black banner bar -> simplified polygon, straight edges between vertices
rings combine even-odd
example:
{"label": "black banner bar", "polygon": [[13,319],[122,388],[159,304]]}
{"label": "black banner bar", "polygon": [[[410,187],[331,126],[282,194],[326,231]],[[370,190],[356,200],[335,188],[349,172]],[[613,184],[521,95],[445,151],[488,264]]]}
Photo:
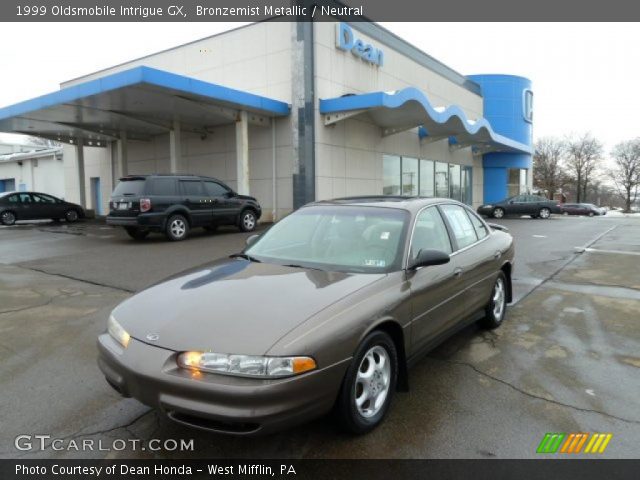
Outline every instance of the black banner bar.
{"label": "black banner bar", "polygon": [[4,0],[0,4],[0,19],[5,22],[111,21],[194,22],[251,22],[274,18],[278,21],[321,21],[339,18],[346,20],[402,21],[640,21],[640,3],[627,0],[584,0],[578,1],[536,0],[523,1],[505,0],[460,0],[454,1],[376,0],[252,0]]}
{"label": "black banner bar", "polygon": [[120,480],[149,479],[195,480],[217,478],[248,478],[350,480],[360,479],[373,480],[405,479],[506,480],[546,480],[550,479],[611,480],[637,479],[640,468],[640,460],[552,459],[530,460],[285,460],[130,460],[31,460],[0,460],[0,478],[4,480],[25,479],[50,480],[69,480],[116,479]]}

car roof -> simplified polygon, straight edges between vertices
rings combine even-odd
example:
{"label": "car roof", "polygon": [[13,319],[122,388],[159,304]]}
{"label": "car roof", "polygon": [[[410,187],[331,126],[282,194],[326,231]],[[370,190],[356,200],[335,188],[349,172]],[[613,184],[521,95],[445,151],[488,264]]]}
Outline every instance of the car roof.
{"label": "car roof", "polygon": [[367,196],[361,196],[345,197],[319,201],[310,203],[304,206],[331,205],[341,205],[391,208],[407,210],[415,213],[426,206],[442,203],[446,203],[455,204],[467,207],[469,206],[449,198],[410,196],[376,195],[371,195]]}
{"label": "car roof", "polygon": [[201,175],[184,173],[155,173],[153,174],[145,174],[127,175],[118,179],[121,181],[144,180],[148,178],[157,177],[171,177],[189,179],[193,179],[210,180],[221,183],[225,183],[220,180],[214,177],[205,176]]}

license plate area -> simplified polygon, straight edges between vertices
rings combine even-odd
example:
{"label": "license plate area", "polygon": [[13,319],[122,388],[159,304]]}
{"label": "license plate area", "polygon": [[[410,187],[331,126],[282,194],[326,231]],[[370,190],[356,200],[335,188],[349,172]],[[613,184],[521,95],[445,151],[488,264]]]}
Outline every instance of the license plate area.
{"label": "license plate area", "polygon": [[119,210],[127,210],[131,208],[131,204],[128,202],[120,202],[116,204],[116,209]]}

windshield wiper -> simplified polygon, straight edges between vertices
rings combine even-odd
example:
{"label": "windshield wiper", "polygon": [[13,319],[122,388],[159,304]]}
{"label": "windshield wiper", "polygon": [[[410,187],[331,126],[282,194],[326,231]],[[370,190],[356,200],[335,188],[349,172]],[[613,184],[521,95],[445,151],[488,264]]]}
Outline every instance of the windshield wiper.
{"label": "windshield wiper", "polygon": [[305,269],[316,270],[320,271],[324,271],[325,270],[316,267],[302,266],[304,265],[294,264],[286,264],[282,266],[284,266],[287,267]]}
{"label": "windshield wiper", "polygon": [[261,263],[261,261],[255,257],[252,256],[245,253],[237,253],[230,255],[230,258],[241,258],[257,263]]}

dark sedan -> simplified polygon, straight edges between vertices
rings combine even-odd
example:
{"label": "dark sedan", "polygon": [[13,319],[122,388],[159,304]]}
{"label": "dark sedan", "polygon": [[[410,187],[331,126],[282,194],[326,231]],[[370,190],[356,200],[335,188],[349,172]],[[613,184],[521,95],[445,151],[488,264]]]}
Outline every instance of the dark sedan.
{"label": "dark sedan", "polygon": [[537,218],[548,219],[553,213],[558,214],[562,213],[560,205],[555,201],[550,200],[542,196],[526,194],[527,195],[519,195],[502,200],[494,203],[481,205],[476,211],[482,215],[499,219],[508,216],[519,216],[528,215],[533,218]]}
{"label": "dark sedan", "polygon": [[68,202],[48,194],[33,192],[9,192],[0,194],[0,221],[5,225],[13,225],[16,221],[23,220],[49,219],[58,220],[64,219],[69,222],[74,222],[85,216],[85,210],[79,205]]}
{"label": "dark sedan", "polygon": [[591,217],[596,216],[605,215],[607,211],[592,204],[582,203],[564,203],[561,208],[564,215],[583,215]]}
{"label": "dark sedan", "polygon": [[514,255],[513,238],[500,227],[492,228],[467,206],[451,200],[397,197],[345,198],[309,204],[275,224],[263,235],[250,237],[245,252],[181,273],[126,300],[111,312],[107,332],[98,337],[99,365],[108,382],[123,395],[157,408],[176,422],[207,430],[245,435],[269,432],[312,419],[335,409],[342,426],[354,433],[366,433],[384,419],[396,389],[408,390],[407,367],[455,331],[477,320],[487,329],[501,326],[511,294],[511,278]]}

